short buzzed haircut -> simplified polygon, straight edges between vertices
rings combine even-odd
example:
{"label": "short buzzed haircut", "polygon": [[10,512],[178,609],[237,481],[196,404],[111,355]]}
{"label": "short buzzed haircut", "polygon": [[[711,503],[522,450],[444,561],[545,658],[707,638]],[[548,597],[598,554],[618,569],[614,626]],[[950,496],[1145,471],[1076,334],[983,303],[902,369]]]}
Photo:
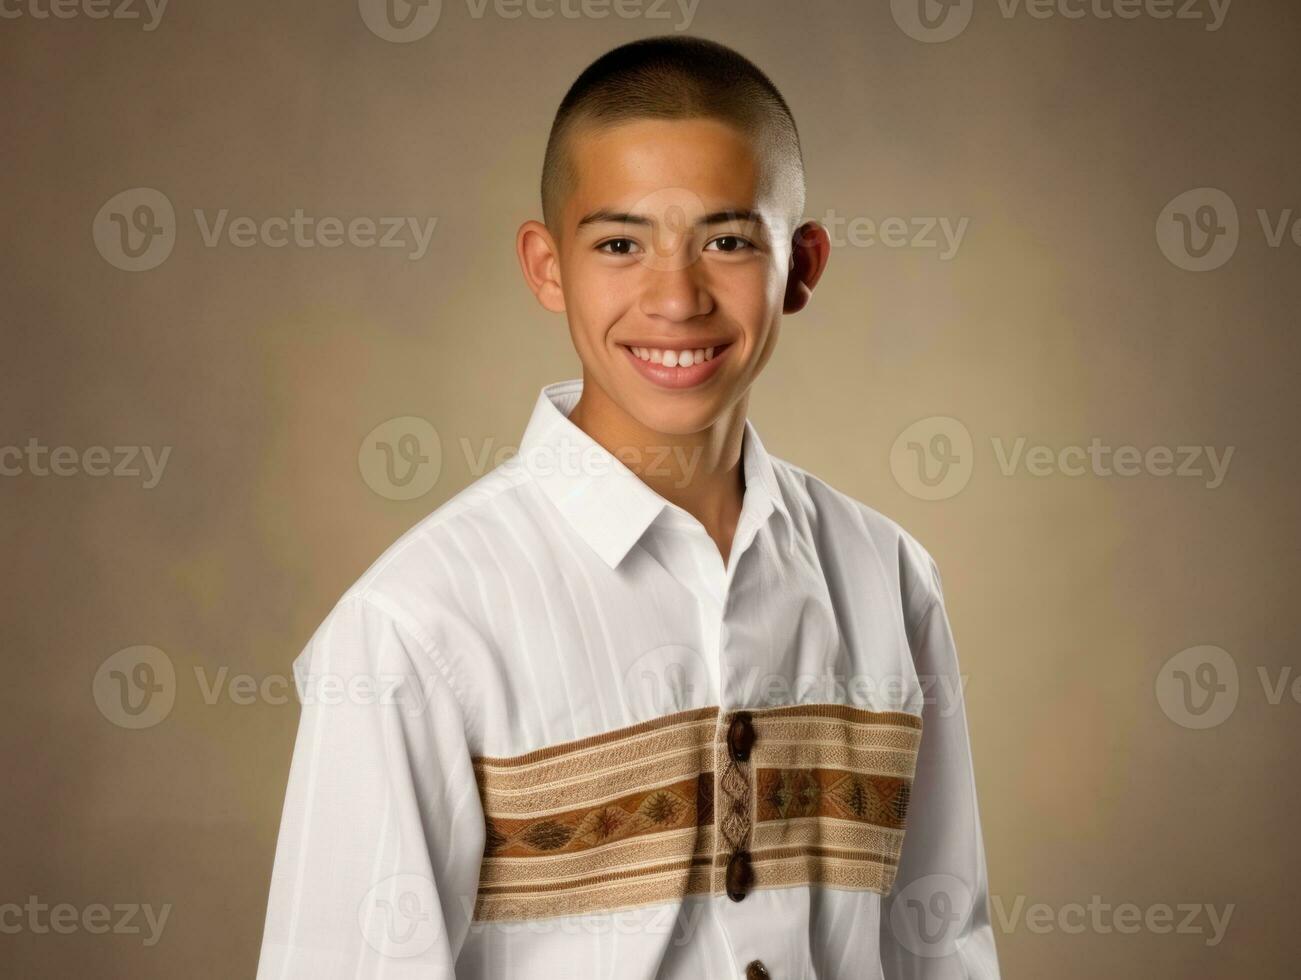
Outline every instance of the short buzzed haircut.
{"label": "short buzzed haircut", "polygon": [[793,219],[798,221],[805,203],[804,169],[798,133],[791,111],[778,89],[760,69],[739,53],[717,42],[681,35],[670,35],[639,40],[612,49],[587,67],[571,86],[560,105],[552,125],[545,154],[541,186],[544,223],[557,235],[562,204],[577,182],[569,147],[574,132],[584,127],[600,128],[644,118],[667,119],[709,118],[730,124],[754,138],[780,167],[778,178],[794,191]]}

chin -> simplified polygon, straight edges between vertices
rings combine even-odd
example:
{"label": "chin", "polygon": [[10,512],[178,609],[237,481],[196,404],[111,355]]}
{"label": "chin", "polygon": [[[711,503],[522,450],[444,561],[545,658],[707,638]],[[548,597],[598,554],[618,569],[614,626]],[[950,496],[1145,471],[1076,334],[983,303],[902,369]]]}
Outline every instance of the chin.
{"label": "chin", "polygon": [[685,436],[701,432],[717,421],[721,411],[715,398],[682,392],[677,394],[652,395],[639,399],[633,413],[639,422],[647,428],[666,435]]}

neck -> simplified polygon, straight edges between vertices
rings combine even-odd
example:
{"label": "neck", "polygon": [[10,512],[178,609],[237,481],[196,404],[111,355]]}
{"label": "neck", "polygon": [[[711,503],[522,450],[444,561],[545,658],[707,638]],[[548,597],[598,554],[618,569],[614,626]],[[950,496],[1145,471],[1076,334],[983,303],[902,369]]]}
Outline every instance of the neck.
{"label": "neck", "polygon": [[696,517],[718,545],[725,563],[741,509],[745,487],[742,454],[748,391],[710,426],[698,432],[678,435],[662,433],[646,427],[625,411],[584,373],[583,391],[568,419],[623,463],[658,494]]}

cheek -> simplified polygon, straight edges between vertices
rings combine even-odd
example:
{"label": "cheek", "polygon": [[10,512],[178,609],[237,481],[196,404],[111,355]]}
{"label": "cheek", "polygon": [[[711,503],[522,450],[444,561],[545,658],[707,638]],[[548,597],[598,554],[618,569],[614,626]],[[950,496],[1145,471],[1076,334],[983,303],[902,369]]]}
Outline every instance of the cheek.
{"label": "cheek", "polygon": [[728,316],[749,332],[759,332],[766,329],[780,310],[785,289],[785,282],[779,279],[771,265],[762,262],[733,267],[726,274],[717,278],[714,284],[714,293],[721,307],[727,311]]}
{"label": "cheek", "polygon": [[566,272],[565,287],[566,300],[571,321],[580,324],[585,335],[589,336],[593,344],[600,344],[606,329],[619,319],[635,300],[635,277],[625,270],[614,269],[593,263],[589,265],[577,264]]}

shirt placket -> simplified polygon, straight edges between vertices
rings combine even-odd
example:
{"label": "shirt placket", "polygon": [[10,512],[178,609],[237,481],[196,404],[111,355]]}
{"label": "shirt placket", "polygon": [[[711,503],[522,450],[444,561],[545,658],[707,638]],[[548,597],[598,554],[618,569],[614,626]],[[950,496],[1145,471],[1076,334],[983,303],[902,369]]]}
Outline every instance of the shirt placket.
{"label": "shirt placket", "polygon": [[726,897],[715,908],[737,965],[736,977],[746,980],[771,980],[772,975],[760,953],[750,915],[742,914],[739,905],[752,893],[755,882],[751,845],[756,810],[755,779],[750,755],[757,738],[752,714],[743,706],[727,707],[735,703],[736,694],[721,690],[724,656],[746,656],[746,651],[727,648],[727,617],[734,579],[744,573],[746,554],[756,542],[763,515],[743,507],[722,587],[722,614],[719,619],[716,658],[720,675],[720,710],[714,748],[715,772],[715,891],[721,889]]}

